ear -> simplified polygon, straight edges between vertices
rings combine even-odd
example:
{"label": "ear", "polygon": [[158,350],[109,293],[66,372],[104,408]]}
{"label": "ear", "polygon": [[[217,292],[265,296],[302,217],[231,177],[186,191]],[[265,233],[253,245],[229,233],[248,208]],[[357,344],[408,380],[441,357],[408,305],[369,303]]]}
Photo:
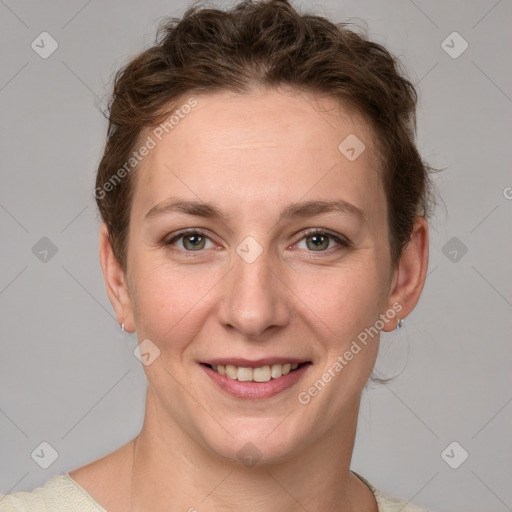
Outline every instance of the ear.
{"label": "ear", "polygon": [[[404,249],[394,276],[390,295],[388,301],[388,310],[394,304],[400,304],[402,308],[397,314],[397,318],[404,319],[410,314],[418,302],[424,286],[428,266],[429,252],[429,242],[428,225],[424,217],[417,216],[414,221],[412,233],[409,241]],[[386,322],[383,331],[390,332],[396,328],[398,320],[397,323]]]}
{"label": "ear", "polygon": [[125,275],[120,264],[115,256],[109,237],[106,225],[102,224],[100,231],[99,249],[100,253],[100,261],[107,292],[108,296],[116,314],[117,320],[120,326],[124,322],[126,332],[135,332],[135,327],[130,296]]}

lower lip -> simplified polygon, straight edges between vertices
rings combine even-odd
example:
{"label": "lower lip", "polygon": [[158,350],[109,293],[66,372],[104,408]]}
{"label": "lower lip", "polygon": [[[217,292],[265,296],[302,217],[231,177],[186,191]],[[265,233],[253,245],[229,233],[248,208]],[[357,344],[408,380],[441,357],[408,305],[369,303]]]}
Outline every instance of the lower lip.
{"label": "lower lip", "polygon": [[262,383],[238,381],[222,375],[207,366],[200,364],[201,367],[210,378],[222,389],[231,395],[237,398],[250,399],[264,399],[272,397],[289,388],[299,380],[305,373],[311,364],[311,362],[303,365],[291,372],[278,378]]}

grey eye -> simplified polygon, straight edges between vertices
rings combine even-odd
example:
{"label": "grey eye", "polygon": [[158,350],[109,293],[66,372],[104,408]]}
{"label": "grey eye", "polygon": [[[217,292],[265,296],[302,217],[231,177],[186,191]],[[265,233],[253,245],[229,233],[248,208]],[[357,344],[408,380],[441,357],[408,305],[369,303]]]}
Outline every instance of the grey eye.
{"label": "grey eye", "polygon": [[[190,231],[188,232],[182,233],[176,236],[167,243],[170,245],[177,245],[178,248],[191,252],[195,251],[199,251],[203,249],[212,247],[214,245],[209,238],[204,234],[200,232],[196,231]],[[211,245],[207,247],[206,245],[209,240]],[[181,246],[176,243],[181,240]]]}

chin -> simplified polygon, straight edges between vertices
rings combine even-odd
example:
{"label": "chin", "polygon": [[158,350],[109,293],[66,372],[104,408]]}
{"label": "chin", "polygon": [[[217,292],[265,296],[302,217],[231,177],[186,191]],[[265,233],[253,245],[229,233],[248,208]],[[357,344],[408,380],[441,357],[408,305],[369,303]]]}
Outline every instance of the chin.
{"label": "chin", "polygon": [[212,453],[231,462],[237,462],[247,467],[251,468],[255,466],[272,465],[293,457],[305,443],[304,437],[295,422],[290,421],[288,425],[284,425],[290,418],[283,420],[286,416],[273,419],[268,418],[262,419],[241,419],[229,422],[229,434],[220,427],[216,428],[216,432],[220,431],[219,436],[213,437],[214,431],[204,432],[203,441]]}

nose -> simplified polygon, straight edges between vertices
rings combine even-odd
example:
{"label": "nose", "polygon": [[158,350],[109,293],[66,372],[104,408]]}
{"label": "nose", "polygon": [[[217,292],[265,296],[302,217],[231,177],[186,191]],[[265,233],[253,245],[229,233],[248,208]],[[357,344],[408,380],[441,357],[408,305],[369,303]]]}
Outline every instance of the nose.
{"label": "nose", "polygon": [[284,282],[283,269],[279,270],[279,262],[272,263],[265,249],[255,261],[249,262],[237,254],[234,254],[234,266],[225,278],[220,301],[217,310],[218,321],[227,329],[238,331],[245,338],[249,338],[254,341],[275,333],[276,329],[285,327],[290,321],[292,309],[291,292]]}

